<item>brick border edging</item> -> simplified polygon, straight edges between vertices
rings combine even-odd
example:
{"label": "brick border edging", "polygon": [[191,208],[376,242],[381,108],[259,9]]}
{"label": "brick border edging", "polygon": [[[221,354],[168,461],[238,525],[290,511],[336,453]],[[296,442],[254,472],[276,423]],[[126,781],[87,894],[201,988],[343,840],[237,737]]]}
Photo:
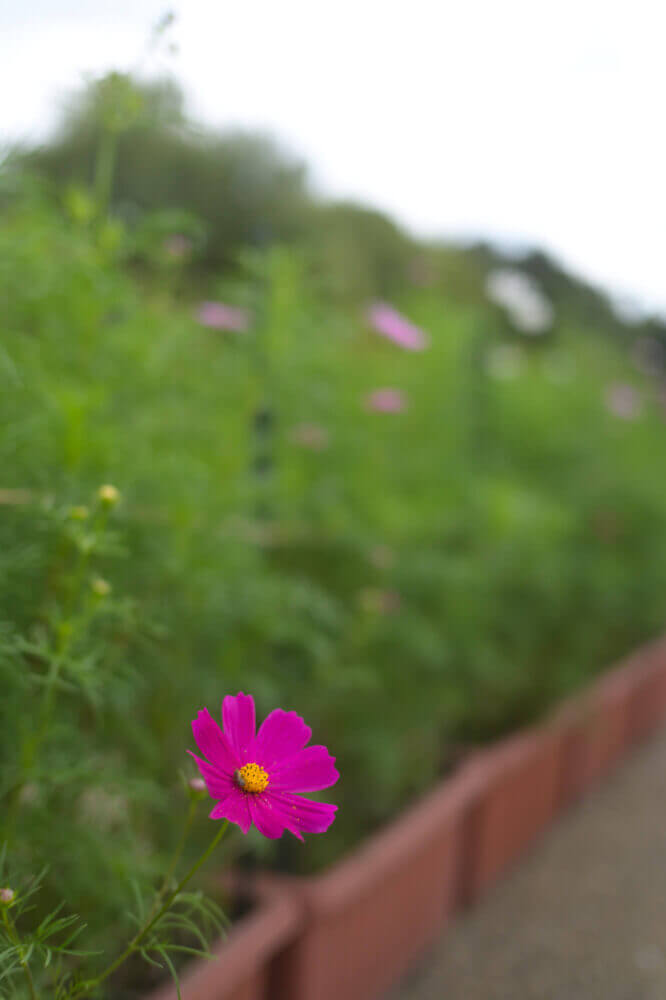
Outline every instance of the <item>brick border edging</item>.
{"label": "brick border edging", "polygon": [[[266,1000],[373,1000],[402,977],[462,906],[477,901],[506,870],[521,857],[565,809],[587,792],[666,717],[666,636],[639,648],[567,701],[559,705],[541,722],[477,753],[427,795],[324,874],[315,878],[279,880],[285,890],[299,896],[305,915],[300,935],[273,960]],[[410,893],[419,917],[416,921],[406,901]],[[432,852],[439,851],[438,866],[432,868]]]}

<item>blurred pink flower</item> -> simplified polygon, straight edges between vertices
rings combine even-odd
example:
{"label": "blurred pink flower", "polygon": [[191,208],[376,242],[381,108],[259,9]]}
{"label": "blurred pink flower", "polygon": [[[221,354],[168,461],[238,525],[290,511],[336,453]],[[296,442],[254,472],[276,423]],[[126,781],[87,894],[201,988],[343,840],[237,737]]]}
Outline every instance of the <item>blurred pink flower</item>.
{"label": "blurred pink flower", "polygon": [[200,304],[197,313],[197,319],[203,325],[214,329],[238,332],[244,332],[249,328],[250,322],[249,314],[244,309],[227,305],[219,302],[207,301]]}
{"label": "blurred pink flower", "polygon": [[426,334],[389,305],[382,302],[377,302],[368,307],[367,316],[369,324],[380,334],[408,350],[422,350],[428,346],[428,339]]}
{"label": "blurred pink flower", "polygon": [[325,832],[334,820],[337,806],[301,797],[301,793],[317,791],[335,784],[339,777],[334,758],[323,745],[306,746],[313,732],[295,712],[274,709],[255,732],[255,705],[252,697],[239,692],[236,696],[225,696],[222,705],[223,730],[207,709],[201,709],[192,723],[194,738],[205,760],[188,751],[196,762],[212,798],[218,800],[210,814],[210,819],[224,819],[237,824],[245,834],[253,823],[266,838],[278,839],[286,829],[302,840],[302,834]]}
{"label": "blurred pink flower", "polygon": [[617,417],[627,420],[634,420],[640,415],[642,408],[642,401],[639,393],[630,385],[626,383],[616,383],[608,386],[605,393],[605,402],[607,410]]}
{"label": "blurred pink flower", "polygon": [[329,440],[329,435],[327,430],[319,425],[311,423],[306,423],[294,426],[290,433],[291,440],[295,443],[305,448],[315,451],[322,451],[328,446]]}
{"label": "blurred pink flower", "polygon": [[192,249],[193,245],[191,239],[182,234],[174,234],[165,239],[163,246],[165,253],[169,256],[176,259],[186,256]]}
{"label": "blurred pink flower", "polygon": [[358,596],[359,604],[364,611],[371,614],[387,615],[394,614],[400,611],[402,603],[400,595],[397,591],[370,587],[366,587],[361,589]]}
{"label": "blurred pink flower", "polygon": [[369,393],[366,397],[366,406],[370,409],[379,412],[396,413],[401,412],[407,408],[407,400],[404,394],[399,389],[385,388],[381,388]]}

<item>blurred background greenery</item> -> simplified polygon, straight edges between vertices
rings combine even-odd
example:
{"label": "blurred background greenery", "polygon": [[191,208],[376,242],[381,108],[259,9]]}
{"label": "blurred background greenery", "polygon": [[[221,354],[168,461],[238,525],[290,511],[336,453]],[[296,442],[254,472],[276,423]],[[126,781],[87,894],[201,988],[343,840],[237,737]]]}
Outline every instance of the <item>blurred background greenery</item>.
{"label": "blurred background greenery", "polygon": [[[122,937],[129,878],[151,879],[177,835],[191,718],[203,704],[216,711],[225,692],[253,692],[261,717],[277,705],[300,712],[337,757],[342,779],[330,795],[341,807],[330,834],[299,845],[247,837],[239,862],[313,872],[340,855],[449,769],[469,749],[539,717],[548,707],[664,624],[666,571],[663,490],[666,326],[657,320],[622,320],[603,295],[535,251],[510,261],[490,247],[420,243],[377,210],[315,198],[303,167],[262,134],[209,132],[188,122],[177,86],[112,74],[91,83],[74,102],[48,145],[12,150],[0,170],[0,639],[2,779],[12,863],[28,872],[48,861],[47,897],[90,914],[89,941]],[[553,317],[533,336],[487,292],[489,276],[518,271],[548,303]],[[421,350],[408,350],[371,327],[366,309],[376,299],[387,299],[428,337]],[[47,731],[34,750],[53,643],[66,651]],[[102,531],[97,488],[112,483],[122,494]],[[238,309],[235,330],[205,315],[204,300]],[[372,392],[393,389],[396,413],[372,409]],[[76,622],[75,637],[63,639],[63,623]]]}

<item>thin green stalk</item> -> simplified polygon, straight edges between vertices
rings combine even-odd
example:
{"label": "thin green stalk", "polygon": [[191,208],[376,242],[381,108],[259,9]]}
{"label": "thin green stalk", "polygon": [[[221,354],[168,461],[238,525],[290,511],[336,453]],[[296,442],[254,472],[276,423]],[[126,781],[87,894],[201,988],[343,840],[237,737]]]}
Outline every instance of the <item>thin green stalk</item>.
{"label": "thin green stalk", "polygon": [[185,886],[214,851],[228,828],[228,821],[224,821],[209,846],[180,881],[174,891],[169,894],[155,914],[152,910],[144,925],[137,933],[124,950],[105,970],[92,980],[82,985],[81,989],[74,996],[80,995],[97,987],[115,971],[138,949],[149,933],[167,911]]}
{"label": "thin green stalk", "polygon": [[31,1000],[38,1000],[30,968],[24,956],[23,947],[14,923],[10,915],[6,906],[2,906],[2,919],[10,939],[17,949],[19,957],[19,962],[23,970]]}
{"label": "thin green stalk", "polygon": [[173,857],[165,875],[153,908],[153,913],[156,909],[168,888],[169,883],[179,861],[181,856],[197,810],[198,803],[196,799],[192,799],[189,804],[189,808],[186,820],[181,837],[175,849]]}

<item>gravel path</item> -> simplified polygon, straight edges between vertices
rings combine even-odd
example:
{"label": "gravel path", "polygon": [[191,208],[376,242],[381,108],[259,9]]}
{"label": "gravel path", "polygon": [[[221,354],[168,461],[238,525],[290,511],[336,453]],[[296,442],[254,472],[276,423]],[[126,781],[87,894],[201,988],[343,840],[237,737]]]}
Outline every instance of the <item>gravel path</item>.
{"label": "gravel path", "polygon": [[535,849],[473,908],[450,925],[435,949],[387,1000],[666,1000],[666,730],[642,747],[551,830]]}

